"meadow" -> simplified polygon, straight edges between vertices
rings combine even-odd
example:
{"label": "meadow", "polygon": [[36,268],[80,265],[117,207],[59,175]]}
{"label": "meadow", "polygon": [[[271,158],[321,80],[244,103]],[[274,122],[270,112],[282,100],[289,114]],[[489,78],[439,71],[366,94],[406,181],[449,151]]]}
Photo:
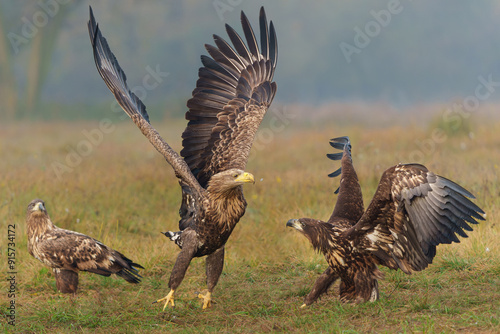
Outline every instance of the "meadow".
{"label": "meadow", "polygon": [[[491,333],[500,331],[500,180],[500,120],[477,119],[464,133],[443,130],[447,137],[432,141],[433,131],[440,124],[379,126],[368,129],[364,126],[331,122],[303,125],[293,122],[279,129],[263,124],[263,136],[258,137],[246,170],[255,175],[257,183],[244,188],[248,209],[227,243],[224,271],[213,296],[215,305],[204,311],[194,293],[205,289],[204,259],[194,259],[176,296],[176,306],[162,311],[162,305],[151,303],[168,293],[167,281],[178,252],[177,247],[159,232],[177,229],[180,189],[171,168],[130,121],[105,123],[93,122],[20,122],[0,125],[0,218],[2,225],[0,270],[8,273],[7,224],[15,224],[15,327],[8,324],[5,317],[0,321],[4,331],[47,333],[138,333],[149,332],[195,333],[324,332],[360,333],[403,332],[432,333],[450,332]],[[353,145],[353,157],[367,206],[383,171],[398,162],[421,162],[435,172],[457,182],[476,195],[476,202],[487,214],[487,220],[475,226],[469,237],[458,244],[440,246],[433,264],[423,271],[410,276],[398,271],[383,270],[386,276],[380,283],[381,296],[378,302],[359,305],[344,305],[338,302],[336,286],[318,302],[305,309],[299,308],[316,278],[327,267],[323,256],[314,252],[306,239],[285,225],[288,219],[306,217],[327,219],[333,209],[338,179],[326,178],[339,165],[324,156],[335,151],[328,145],[328,139],[349,134]],[[86,273],[80,273],[79,293],[75,296],[58,294],[52,271],[28,254],[24,218],[27,204],[34,198],[42,198],[55,225],[92,236],[144,266],[142,284],[132,285],[116,277],[106,278]],[[185,121],[165,121],[155,125],[159,132],[178,152]],[[0,305],[2,314],[9,315],[8,282],[2,278]]]}

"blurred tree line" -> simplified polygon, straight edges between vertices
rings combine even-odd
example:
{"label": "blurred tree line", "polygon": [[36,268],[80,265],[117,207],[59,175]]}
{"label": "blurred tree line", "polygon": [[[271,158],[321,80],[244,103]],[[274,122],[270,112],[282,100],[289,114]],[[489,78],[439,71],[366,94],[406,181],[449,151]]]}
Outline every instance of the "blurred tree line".
{"label": "blurred tree line", "polygon": [[[2,116],[8,119],[19,117],[27,116],[35,112],[40,101],[41,91],[46,79],[55,45],[62,25],[68,13],[78,5],[74,0],[60,1],[51,1],[27,2],[0,2],[0,95]],[[14,71],[15,61],[26,44],[30,44],[27,57],[28,63],[24,73],[26,77],[24,89],[20,92]],[[17,34],[10,29],[17,23],[11,21],[18,15],[11,15],[15,13],[20,15],[22,23]]]}
{"label": "blurred tree line", "polygon": [[[460,96],[474,94],[478,76],[492,75],[493,80],[500,82],[500,20],[500,2],[492,0],[477,2],[448,0],[419,2],[406,0],[376,0],[365,3],[322,0],[307,3],[296,0],[263,1],[269,19],[273,20],[277,30],[279,46],[279,62],[275,78],[279,87],[276,99],[283,103],[299,103],[319,105],[334,101],[386,101],[392,105],[403,106],[421,102],[444,101]],[[206,54],[203,45],[211,42],[213,32],[225,38],[224,23],[228,23],[240,33],[239,12],[244,10],[256,30],[260,3],[241,0],[218,0],[204,1],[190,0],[150,1],[128,0],[90,1],[62,0],[15,1],[0,0],[0,119],[49,118],[79,119],[99,117],[113,108],[113,99],[95,70],[86,24],[88,19],[88,5],[92,5],[98,22],[111,47],[128,76],[129,87],[139,86],[150,68],[167,74],[155,90],[145,92],[144,101],[150,113],[158,117],[182,115],[186,111],[185,103],[196,83],[200,54]],[[491,100],[500,95],[492,94]]]}

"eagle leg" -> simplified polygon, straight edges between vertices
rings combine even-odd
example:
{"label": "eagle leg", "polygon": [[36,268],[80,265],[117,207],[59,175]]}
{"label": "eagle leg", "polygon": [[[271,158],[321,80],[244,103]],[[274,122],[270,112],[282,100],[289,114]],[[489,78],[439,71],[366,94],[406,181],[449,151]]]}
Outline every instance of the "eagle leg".
{"label": "eagle leg", "polygon": [[198,298],[203,299],[203,307],[201,308],[205,309],[211,307],[211,292],[207,291],[204,295],[200,293],[198,294]]}
{"label": "eagle leg", "polygon": [[224,261],[225,250],[224,246],[217,250],[213,253],[207,256],[206,261],[206,265],[207,285],[208,291],[205,295],[199,294],[198,295],[199,298],[203,299],[203,310],[211,306],[211,295],[219,279],[223,269]]}
{"label": "eagle leg", "polygon": [[163,308],[164,311],[170,302],[172,307],[176,306],[175,305],[174,302],[174,294],[175,290],[171,289],[169,293],[165,297],[158,300],[152,303],[159,303],[165,300],[165,304]]}
{"label": "eagle leg", "polygon": [[342,280],[340,284],[339,290],[340,294],[340,301],[343,303],[351,303],[358,304],[366,302],[376,302],[379,298],[379,294],[378,283],[377,279],[373,278],[366,278],[361,275],[357,275],[358,280],[352,281],[346,281]]}
{"label": "eagle leg", "polygon": [[329,288],[339,277],[330,266],[324,272],[324,273],[319,276],[314,285],[310,293],[307,295],[301,308],[303,308],[310,305],[314,302],[323,294],[327,292]]}
{"label": "eagle leg", "polygon": [[62,293],[71,293],[75,294],[77,292],[78,284],[78,272],[57,268],[52,268],[55,276],[56,284],[56,289]]}
{"label": "eagle leg", "polygon": [[171,273],[168,287],[171,289],[168,295],[163,298],[153,302],[153,304],[161,302],[165,300],[166,301],[163,309],[164,311],[169,302],[174,306],[174,297],[173,299],[174,292],[179,286],[181,283],[192,259],[197,250],[196,245],[197,240],[196,231],[187,229],[181,235],[183,247],[177,258]]}

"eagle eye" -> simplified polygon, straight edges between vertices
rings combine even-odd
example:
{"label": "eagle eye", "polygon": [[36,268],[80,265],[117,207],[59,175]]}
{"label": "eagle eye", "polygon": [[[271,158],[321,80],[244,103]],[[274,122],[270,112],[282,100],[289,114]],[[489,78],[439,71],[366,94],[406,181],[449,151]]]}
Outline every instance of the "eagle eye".
{"label": "eagle eye", "polygon": [[236,173],[232,176],[235,178],[236,178],[240,175],[237,173]]}

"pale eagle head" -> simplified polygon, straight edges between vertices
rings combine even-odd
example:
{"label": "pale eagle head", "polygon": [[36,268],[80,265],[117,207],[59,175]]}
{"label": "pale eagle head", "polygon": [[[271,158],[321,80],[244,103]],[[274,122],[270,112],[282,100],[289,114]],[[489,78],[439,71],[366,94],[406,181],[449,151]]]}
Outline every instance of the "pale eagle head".
{"label": "pale eagle head", "polygon": [[229,191],[242,185],[246,183],[255,183],[254,177],[252,174],[239,169],[231,169],[218,173],[212,176],[208,183],[207,189],[211,192],[223,193]]}
{"label": "pale eagle head", "polygon": [[322,222],[318,220],[309,218],[302,218],[298,219],[291,219],[287,222],[286,227],[291,227],[295,229],[305,236],[313,245],[314,249],[319,250],[327,250],[330,246],[329,242],[330,238],[330,234],[328,231],[330,224]]}
{"label": "pale eagle head", "polygon": [[27,210],[27,214],[30,215],[38,216],[47,215],[47,211],[46,210],[44,201],[40,199],[35,199],[29,203]]}

